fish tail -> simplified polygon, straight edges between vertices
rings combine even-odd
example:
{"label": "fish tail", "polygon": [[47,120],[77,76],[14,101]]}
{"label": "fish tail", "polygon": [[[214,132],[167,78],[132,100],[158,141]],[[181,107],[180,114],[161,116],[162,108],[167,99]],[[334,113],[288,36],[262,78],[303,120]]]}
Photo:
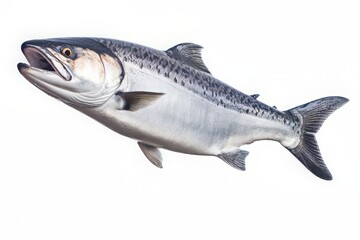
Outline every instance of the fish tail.
{"label": "fish tail", "polygon": [[328,97],[322,98],[288,110],[285,112],[299,118],[302,124],[299,144],[294,148],[288,149],[307,169],[320,178],[327,180],[332,180],[332,176],[323,160],[316,140],[315,135],[329,115],[349,101],[349,100],[343,97],[333,96],[335,97]]}

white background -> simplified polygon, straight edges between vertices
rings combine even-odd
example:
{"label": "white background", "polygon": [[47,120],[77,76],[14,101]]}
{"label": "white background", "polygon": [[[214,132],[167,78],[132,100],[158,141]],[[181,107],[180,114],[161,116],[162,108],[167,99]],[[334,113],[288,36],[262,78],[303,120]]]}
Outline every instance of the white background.
{"label": "white background", "polygon": [[[360,47],[360,7],[357,1],[214,1],[137,1],[131,0],[103,1],[33,1],[1,1],[0,12],[1,35],[0,78],[0,239],[244,239],[359,239],[360,203],[359,115]],[[95,121],[48,96],[27,82],[17,71],[16,63],[26,61],[20,50],[23,40],[72,36],[105,37],[126,40],[164,50],[181,42],[194,42],[204,46],[203,59],[214,76],[248,94],[260,94],[260,100],[284,110],[321,97],[336,95],[348,97],[350,102],[331,116],[317,135],[323,157],[335,179],[329,182],[316,178],[285,149],[275,142],[265,141],[242,147],[250,152],[247,161],[247,172],[242,172],[231,168],[215,157],[199,157],[164,151],[164,169],[157,169],[142,155],[135,141],[116,134]]]}

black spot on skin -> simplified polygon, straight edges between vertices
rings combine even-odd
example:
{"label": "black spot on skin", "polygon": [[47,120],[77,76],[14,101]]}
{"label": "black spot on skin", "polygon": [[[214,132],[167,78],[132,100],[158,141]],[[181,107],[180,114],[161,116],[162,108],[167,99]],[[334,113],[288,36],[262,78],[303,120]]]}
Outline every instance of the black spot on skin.
{"label": "black spot on skin", "polygon": [[175,84],[176,83],[178,82],[176,76],[174,79]]}
{"label": "black spot on skin", "polygon": [[168,71],[172,72],[175,66],[175,64],[171,62],[169,62],[170,66],[170,70]]}
{"label": "black spot on skin", "polygon": [[160,63],[163,68],[166,68],[167,64],[168,66],[168,61],[164,60],[166,59],[162,59],[161,58]]}
{"label": "black spot on skin", "polygon": [[185,82],[183,80],[181,83],[182,86],[185,86]]}
{"label": "black spot on skin", "polygon": [[159,59],[159,57],[155,55],[153,55],[153,57],[154,61],[158,61]]}
{"label": "black spot on skin", "polygon": [[189,76],[189,71],[187,69],[183,68],[182,71],[186,78]]}
{"label": "black spot on skin", "polygon": [[176,66],[178,67],[174,70],[176,74],[179,74],[180,68],[180,66]]}

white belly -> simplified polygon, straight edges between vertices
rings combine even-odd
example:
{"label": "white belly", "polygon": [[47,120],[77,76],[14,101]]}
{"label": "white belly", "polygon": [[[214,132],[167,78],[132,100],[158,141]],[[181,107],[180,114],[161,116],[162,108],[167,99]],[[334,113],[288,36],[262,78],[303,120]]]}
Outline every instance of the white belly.
{"label": "white belly", "polygon": [[226,152],[230,152],[244,144],[252,143],[254,141],[264,139],[276,140],[281,142],[288,141],[292,141],[293,135],[292,131],[278,122],[274,122],[220,107],[177,85],[169,82],[169,79],[161,78],[157,75],[152,75],[148,72],[140,72],[136,69],[130,69],[120,89],[125,92],[138,91],[144,91],[162,93],[166,94],[149,106],[134,112],[123,110],[116,110],[116,101],[112,99],[100,108],[84,109],[80,109],[86,114],[97,120],[118,133],[154,146],[168,149],[174,151],[192,154],[207,155],[216,155]]}

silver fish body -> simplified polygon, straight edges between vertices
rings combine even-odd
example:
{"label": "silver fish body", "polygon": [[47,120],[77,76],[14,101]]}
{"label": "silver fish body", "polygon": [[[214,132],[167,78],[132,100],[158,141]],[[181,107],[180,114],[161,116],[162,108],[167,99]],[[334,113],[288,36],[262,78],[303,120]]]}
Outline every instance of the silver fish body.
{"label": "silver fish body", "polygon": [[[162,167],[162,160],[159,148],[190,154],[217,156],[233,167],[244,170],[247,151],[240,150],[240,146],[260,140],[272,140],[280,143],[292,153],[312,172],[321,178],[330,180],[332,177],[321,157],[314,135],[328,115],[347,102],[345,97],[331,97],[320,99],[284,112],[258,101],[256,95],[247,95],[214,78],[201,60],[200,46],[189,43],[180,44],[166,51],[161,51],[128,42],[108,39],[76,39],[64,39],[37,40],[24,43],[23,50],[28,59],[36,68],[58,68],[50,62],[53,57],[63,64],[65,70],[81,83],[82,78],[87,80],[87,71],[76,74],[76,66],[83,66],[85,61],[92,65],[93,53],[97,53],[100,60],[95,63],[99,70],[95,72],[105,80],[100,84],[96,81],[97,91],[87,90],[90,94],[77,93],[75,98],[72,93],[62,97],[48,89],[39,88],[98,121],[118,133],[137,140],[141,149],[147,158],[156,166]],[[26,54],[27,48],[50,53],[52,57],[42,56],[51,66],[42,67],[34,55]],[[20,72],[31,82],[38,86],[30,76],[31,67],[19,65]],[[64,46],[77,53],[72,61],[64,59],[59,53],[65,54]],[[91,100],[91,96],[96,96],[96,101]],[[62,70],[62,75],[68,75]],[[81,60],[81,65],[76,63]]]}
{"label": "silver fish body", "polygon": [[[209,74],[177,62],[162,52],[124,42],[119,42],[112,49],[122,62],[126,74],[118,91],[125,92],[135,92],[140,91],[165,93],[162,97],[155,103],[139,111],[119,111],[115,108],[119,105],[116,98],[97,109],[85,109],[90,111],[85,113],[96,119],[120,134],[163,148],[184,153],[206,155],[218,155],[236,150],[242,145],[258,140],[266,139],[279,141],[286,146],[296,145],[299,140],[299,134],[295,134],[299,125],[285,114],[254,99],[219,81]],[[160,62],[166,62],[168,67],[163,67]],[[203,86],[205,81],[207,86]]]}

